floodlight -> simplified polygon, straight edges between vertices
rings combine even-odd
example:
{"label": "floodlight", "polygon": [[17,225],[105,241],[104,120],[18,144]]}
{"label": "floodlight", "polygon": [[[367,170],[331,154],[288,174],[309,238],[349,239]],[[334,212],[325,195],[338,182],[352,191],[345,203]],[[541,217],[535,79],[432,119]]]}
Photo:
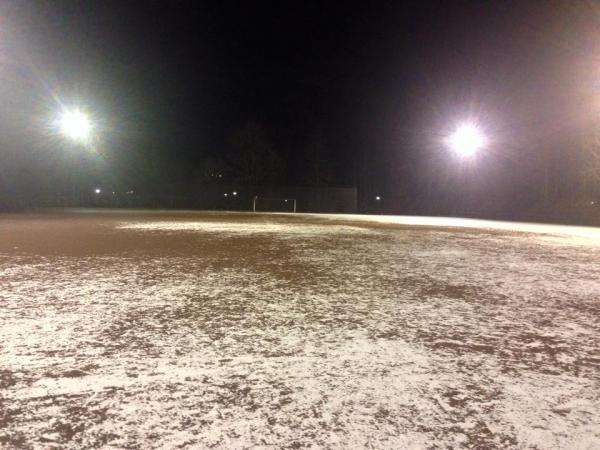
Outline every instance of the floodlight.
{"label": "floodlight", "polygon": [[95,194],[99,194],[101,193],[101,189],[99,188],[97,188],[94,190]]}
{"label": "floodlight", "polygon": [[75,141],[84,141],[89,138],[93,127],[91,122],[87,115],[77,109],[75,110],[68,110],[63,112],[58,121],[60,132],[67,137]]}
{"label": "floodlight", "polygon": [[482,131],[475,124],[463,124],[448,138],[447,142],[451,149],[461,156],[466,157],[472,156],[485,146],[487,141]]}

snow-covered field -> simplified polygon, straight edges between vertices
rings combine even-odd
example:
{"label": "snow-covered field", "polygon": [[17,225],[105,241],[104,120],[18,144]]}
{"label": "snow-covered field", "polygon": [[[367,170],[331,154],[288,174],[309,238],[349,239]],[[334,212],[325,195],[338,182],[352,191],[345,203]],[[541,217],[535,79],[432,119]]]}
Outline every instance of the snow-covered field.
{"label": "snow-covered field", "polygon": [[597,229],[553,228],[524,229],[522,225],[408,218],[371,218],[346,216],[115,212],[0,216],[0,445],[9,448],[384,448],[401,449],[464,448],[600,449],[600,237]]}

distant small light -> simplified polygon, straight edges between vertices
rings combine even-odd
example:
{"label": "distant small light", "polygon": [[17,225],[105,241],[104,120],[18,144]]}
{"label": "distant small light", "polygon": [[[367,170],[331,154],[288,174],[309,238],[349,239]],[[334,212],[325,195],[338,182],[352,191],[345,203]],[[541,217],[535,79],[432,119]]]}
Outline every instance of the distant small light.
{"label": "distant small light", "polygon": [[228,193],[224,193],[224,196],[227,197],[228,197]]}
{"label": "distant small light", "polygon": [[97,194],[100,194],[101,193],[101,189],[97,188],[93,191]]}
{"label": "distant small light", "polygon": [[381,199],[381,197],[380,196],[376,196],[375,199],[376,201],[380,201]]}
{"label": "distant small light", "polygon": [[222,174],[218,174],[218,177],[221,178],[222,178]]}
{"label": "distant small light", "polygon": [[113,191],[112,194],[115,195],[117,193]]}
{"label": "distant small light", "polygon": [[233,196],[237,196],[237,192],[235,190],[232,194]]}
{"label": "distant small light", "polygon": [[284,200],[287,204],[288,200],[287,199]]}

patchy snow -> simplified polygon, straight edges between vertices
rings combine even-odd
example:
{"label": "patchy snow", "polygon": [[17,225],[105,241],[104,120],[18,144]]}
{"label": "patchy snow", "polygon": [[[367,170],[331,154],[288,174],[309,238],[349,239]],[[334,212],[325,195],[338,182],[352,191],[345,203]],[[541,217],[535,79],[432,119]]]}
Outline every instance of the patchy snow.
{"label": "patchy snow", "polygon": [[[34,218],[0,225],[0,231],[10,242],[0,243],[0,445],[12,447],[203,448],[485,448],[600,449],[600,247],[499,230],[422,227],[371,227],[367,221],[352,223],[347,216],[205,216],[191,218],[100,217],[52,224],[53,242],[45,242],[50,225],[37,226]],[[79,247],[69,247],[76,229]],[[19,240],[23,229],[28,229],[27,241]]]}
{"label": "patchy snow", "polygon": [[518,222],[512,222],[474,219],[439,217],[417,216],[372,215],[338,214],[310,214],[306,216],[332,219],[337,221],[345,219],[357,222],[367,222],[385,224],[453,228],[461,228],[509,232],[530,233],[535,234],[538,238],[552,241],[559,241],[564,244],[564,238],[570,238],[572,243],[580,243],[586,245],[600,245],[600,228],[594,227]]}
{"label": "patchy snow", "polygon": [[214,233],[239,235],[252,234],[275,234],[280,236],[295,235],[352,234],[361,234],[374,233],[374,231],[363,227],[336,225],[316,225],[297,223],[290,223],[286,224],[265,222],[261,223],[210,222],[204,221],[154,221],[156,222],[138,223],[126,223],[119,226],[120,229],[155,231],[172,231],[176,232],[185,231],[207,232]]}

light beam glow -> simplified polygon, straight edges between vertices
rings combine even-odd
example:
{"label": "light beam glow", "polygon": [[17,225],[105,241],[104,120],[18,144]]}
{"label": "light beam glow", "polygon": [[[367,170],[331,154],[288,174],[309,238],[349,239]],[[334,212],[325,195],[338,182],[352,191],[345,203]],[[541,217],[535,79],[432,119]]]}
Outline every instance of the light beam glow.
{"label": "light beam glow", "polygon": [[464,157],[468,157],[474,155],[486,145],[487,141],[485,136],[481,130],[474,124],[463,124],[449,137],[447,142],[451,149],[459,155]]}
{"label": "light beam glow", "polygon": [[84,113],[79,110],[72,110],[68,111],[64,111],[61,116],[58,122],[60,132],[65,136],[75,141],[86,141],[90,137],[92,130],[92,124],[89,118]]}

